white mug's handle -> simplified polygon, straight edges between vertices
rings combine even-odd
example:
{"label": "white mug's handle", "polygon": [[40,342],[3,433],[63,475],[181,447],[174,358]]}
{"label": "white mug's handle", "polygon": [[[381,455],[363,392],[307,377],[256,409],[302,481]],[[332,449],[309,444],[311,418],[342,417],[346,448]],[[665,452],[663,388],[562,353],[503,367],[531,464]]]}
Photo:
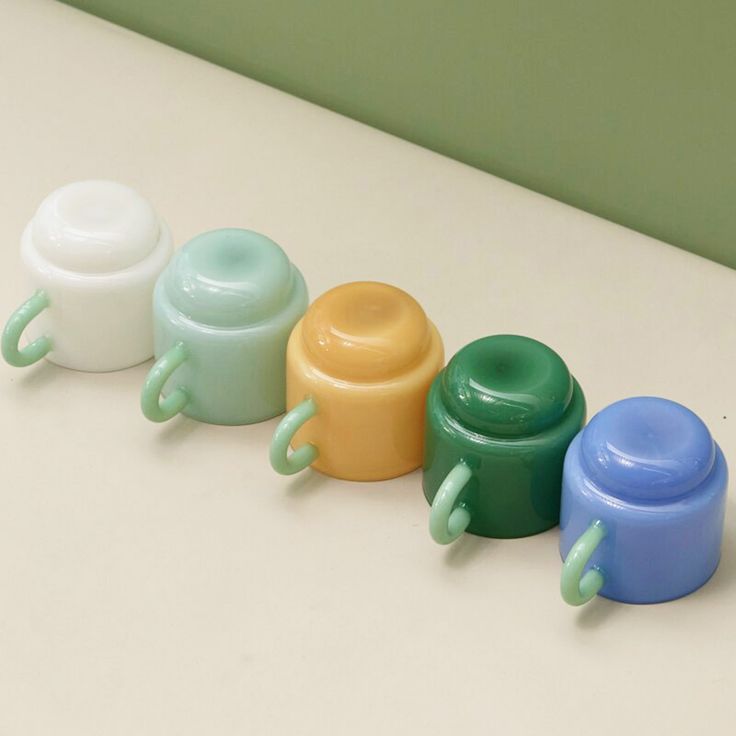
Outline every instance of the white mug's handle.
{"label": "white mug's handle", "polygon": [[38,290],[12,314],[5,326],[2,336],[2,354],[7,363],[16,367],[23,367],[31,365],[45,356],[52,349],[52,343],[49,337],[41,336],[22,349],[19,348],[19,342],[23,332],[34,318],[50,305],[47,294],[42,290]]}

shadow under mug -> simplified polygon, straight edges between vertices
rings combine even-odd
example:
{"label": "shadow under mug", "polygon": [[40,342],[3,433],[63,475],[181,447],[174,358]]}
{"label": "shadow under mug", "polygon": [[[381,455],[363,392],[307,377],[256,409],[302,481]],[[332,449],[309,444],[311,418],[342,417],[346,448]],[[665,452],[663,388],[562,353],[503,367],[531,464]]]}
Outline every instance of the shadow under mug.
{"label": "shadow under mug", "polygon": [[561,577],[561,595],[569,605],[582,605],[597,595],[628,603],[657,603],[685,596],[703,585],[713,574],[719,562],[723,530],[728,472],[724,456],[704,423],[692,411],[675,402],[655,397],[634,397],[617,402],[599,412],[571,443],[565,460],[562,495],[560,553],[564,562]]}
{"label": "shadow under mug", "polygon": [[429,530],[436,543],[449,544],[466,531],[486,537],[511,538],[527,536],[545,531],[558,523],[563,460],[568,446],[585,421],[585,401],[581,389],[557,353],[534,339],[513,335],[497,335],[479,339],[461,349],[436,378],[427,397],[423,487],[430,509]]}
{"label": "shadow under mug", "polygon": [[[172,250],[170,232],[146,200],[129,187],[111,181],[84,181],[70,184],[56,190],[43,200],[21,238],[21,255],[24,271],[33,293],[11,316],[5,326],[1,342],[2,355],[8,364],[18,367],[28,366],[44,358],[61,366],[84,371],[108,371],[121,369],[146,361],[154,353],[150,304],[154,283],[168,261]],[[20,340],[26,332],[30,343],[21,349]]]}
{"label": "shadow under mug", "polygon": [[[328,475],[348,480],[371,481],[398,477],[421,466],[424,403],[429,386],[444,362],[442,342],[437,331],[415,299],[394,286],[375,282],[357,282],[336,287],[316,300],[292,332],[287,349],[287,413],[275,431],[270,450],[271,466],[281,474],[294,474],[309,466]],[[298,446],[290,456],[289,447],[293,442]]]}
{"label": "shadow under mug", "polygon": [[154,330],[157,361],[149,372],[141,392],[141,408],[147,418],[156,422],[167,421],[180,413],[200,421],[217,424],[238,425],[259,422],[282,413],[285,406],[285,353],[289,333],[306,309],[308,298],[304,279],[279,246],[268,238],[252,231],[230,228],[204,233],[191,240],[178,251],[156,285],[154,293]]}

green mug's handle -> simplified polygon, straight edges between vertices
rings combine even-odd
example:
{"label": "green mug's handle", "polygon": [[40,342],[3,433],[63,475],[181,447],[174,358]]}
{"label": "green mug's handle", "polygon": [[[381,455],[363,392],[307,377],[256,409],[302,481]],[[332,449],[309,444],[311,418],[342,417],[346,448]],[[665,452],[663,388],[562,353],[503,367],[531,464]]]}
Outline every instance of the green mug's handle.
{"label": "green mug's handle", "polygon": [[183,342],[178,342],[158,359],[149,372],[144,383],[141,394],[141,407],[144,415],[150,420],[156,422],[163,422],[172,418],[182,410],[189,400],[187,392],[183,387],[179,386],[165,398],[161,399],[161,393],[165,384],[176,370],[187,359],[187,351]]}
{"label": "green mug's handle", "polygon": [[465,504],[457,502],[460,494],[472,476],[472,469],[461,460],[453,468],[444,479],[433,500],[430,514],[429,527],[432,538],[439,544],[449,544],[459,537],[467,528],[471,519],[471,513]]}
{"label": "green mug's handle", "polygon": [[574,606],[582,605],[595,596],[604,584],[604,576],[601,570],[595,566],[583,575],[584,569],[596,549],[606,535],[606,530],[602,521],[596,519],[572,546],[564,562],[561,578],[561,593],[565,602]]}
{"label": "green mug's handle", "polygon": [[279,473],[285,475],[295,474],[310,465],[317,458],[319,453],[317,447],[311,443],[305,444],[297,449],[289,456],[289,447],[297,431],[318,412],[317,405],[313,398],[308,397],[288,412],[280,422],[274,433],[270,448],[270,461],[273,468]]}
{"label": "green mug's handle", "polygon": [[23,367],[31,365],[45,356],[51,349],[52,343],[49,337],[41,336],[21,350],[19,346],[20,337],[31,321],[49,306],[48,295],[42,290],[38,290],[11,315],[3,331],[1,344],[3,356],[7,363],[15,367]]}

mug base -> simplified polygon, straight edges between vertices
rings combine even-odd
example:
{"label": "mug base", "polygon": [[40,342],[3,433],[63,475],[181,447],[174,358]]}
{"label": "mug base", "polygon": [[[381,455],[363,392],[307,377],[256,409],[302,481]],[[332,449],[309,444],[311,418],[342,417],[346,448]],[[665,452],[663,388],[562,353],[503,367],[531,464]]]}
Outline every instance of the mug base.
{"label": "mug base", "polygon": [[220,418],[207,415],[202,415],[195,413],[188,413],[185,408],[181,411],[181,415],[198,422],[219,426],[244,426],[261,423],[267,421],[283,414],[284,410],[283,408],[277,411],[270,412],[264,415],[260,415],[255,417],[249,416],[242,417]]}
{"label": "mug base", "polygon": [[420,468],[422,464],[418,464],[409,468],[389,470],[368,474],[362,474],[358,476],[348,473],[343,473],[326,470],[321,468],[315,462],[311,467],[314,471],[318,472],[322,475],[340,480],[363,483],[364,482],[373,482],[390,480],[412,473]]}
{"label": "mug base", "polygon": [[665,603],[681,599],[695,593],[707,584],[715,574],[720,563],[720,558],[714,569],[708,577],[693,587],[683,592],[672,595],[655,598],[651,598],[642,596],[635,596],[619,595],[615,597],[609,594],[605,594],[599,591],[598,596],[602,598],[620,603],[631,605],[653,605]]}
{"label": "mug base", "polygon": [[91,373],[110,373],[125,370],[142,364],[148,361],[153,357],[153,353],[144,357],[140,357],[123,363],[107,364],[95,364],[85,361],[79,361],[60,359],[54,356],[53,352],[43,357],[50,363],[59,367],[80,372]]}
{"label": "mug base", "polygon": [[554,521],[546,525],[530,531],[525,530],[525,531],[517,533],[495,533],[491,534],[473,530],[469,528],[465,530],[464,533],[479,537],[491,539],[522,539],[538,535],[556,527],[559,525],[559,521]]}

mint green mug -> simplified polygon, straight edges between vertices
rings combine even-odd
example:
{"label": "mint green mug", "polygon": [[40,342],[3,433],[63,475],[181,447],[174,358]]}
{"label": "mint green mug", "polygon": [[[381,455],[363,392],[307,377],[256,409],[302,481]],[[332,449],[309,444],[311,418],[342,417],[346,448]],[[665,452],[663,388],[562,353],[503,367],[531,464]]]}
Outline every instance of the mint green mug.
{"label": "mint green mug", "polygon": [[307,288],[301,274],[278,245],[263,235],[244,229],[229,228],[207,232],[192,239],[177,252],[156,283],[153,300],[155,362],[145,381],[141,396],[141,408],[147,419],[161,423],[180,413],[200,421],[216,424],[237,425],[259,422],[285,411],[285,357],[287,341],[293,327],[305,312],[308,302]]}

